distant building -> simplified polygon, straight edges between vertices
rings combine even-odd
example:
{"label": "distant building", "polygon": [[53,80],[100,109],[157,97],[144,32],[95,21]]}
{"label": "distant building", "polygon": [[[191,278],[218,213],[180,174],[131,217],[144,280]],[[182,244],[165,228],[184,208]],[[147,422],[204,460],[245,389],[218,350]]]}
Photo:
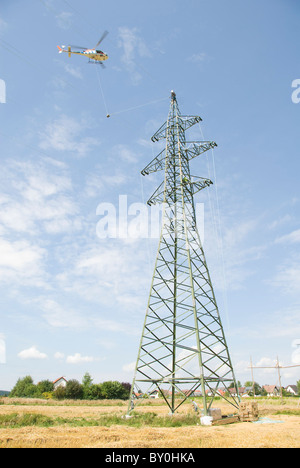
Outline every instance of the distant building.
{"label": "distant building", "polygon": [[157,389],[153,390],[153,391],[149,393],[149,398],[154,399],[160,398],[159,397],[159,391],[160,390]]}
{"label": "distant building", "polygon": [[268,397],[279,396],[280,394],[280,388],[275,385],[265,385],[261,388],[266,391]]}
{"label": "distant building", "polygon": [[298,395],[298,389],[296,385],[289,385],[284,389],[289,393],[290,393],[294,395]]}
{"label": "distant building", "polygon": [[54,388],[55,391],[58,387],[66,387],[67,381],[64,377],[61,377],[59,378],[53,382]]}
{"label": "distant building", "polygon": [[249,396],[249,392],[253,391],[252,390],[252,387],[239,387],[238,390],[238,394],[237,393],[236,388],[232,387],[228,389],[231,396],[233,396],[237,397],[238,395],[239,394],[240,397],[245,397]]}

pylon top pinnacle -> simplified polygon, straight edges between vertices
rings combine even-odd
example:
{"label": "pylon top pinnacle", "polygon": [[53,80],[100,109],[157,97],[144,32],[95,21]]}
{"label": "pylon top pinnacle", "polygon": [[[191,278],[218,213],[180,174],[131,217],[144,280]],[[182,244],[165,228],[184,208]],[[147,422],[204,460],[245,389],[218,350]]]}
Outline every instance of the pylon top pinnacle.
{"label": "pylon top pinnacle", "polygon": [[171,100],[174,101],[176,100],[176,94],[172,89],[171,94]]}

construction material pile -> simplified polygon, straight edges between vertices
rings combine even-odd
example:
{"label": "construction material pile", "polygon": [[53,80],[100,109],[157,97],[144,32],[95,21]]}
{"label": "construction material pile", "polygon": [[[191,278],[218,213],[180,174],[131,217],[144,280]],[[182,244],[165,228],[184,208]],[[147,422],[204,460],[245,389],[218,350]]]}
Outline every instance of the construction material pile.
{"label": "construction material pile", "polygon": [[242,422],[248,422],[257,421],[259,416],[258,407],[258,406],[257,402],[249,401],[251,402],[241,402],[239,406],[239,420]]}

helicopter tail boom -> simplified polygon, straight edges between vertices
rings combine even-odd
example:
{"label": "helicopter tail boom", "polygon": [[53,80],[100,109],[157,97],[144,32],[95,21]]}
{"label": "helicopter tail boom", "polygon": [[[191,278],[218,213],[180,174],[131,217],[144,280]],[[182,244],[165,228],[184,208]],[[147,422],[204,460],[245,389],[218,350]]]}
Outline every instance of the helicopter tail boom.
{"label": "helicopter tail boom", "polygon": [[65,46],[59,47],[61,46],[57,46],[57,47],[59,51],[59,53],[67,52],[70,58],[72,53],[71,49],[71,46],[68,46],[68,48],[69,49],[65,50]]}

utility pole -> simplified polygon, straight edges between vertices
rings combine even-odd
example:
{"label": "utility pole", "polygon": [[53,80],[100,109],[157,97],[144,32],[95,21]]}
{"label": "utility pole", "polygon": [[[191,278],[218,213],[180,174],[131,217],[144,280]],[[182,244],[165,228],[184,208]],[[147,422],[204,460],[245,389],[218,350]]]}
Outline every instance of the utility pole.
{"label": "utility pole", "polygon": [[253,373],[252,360],[251,355],[250,357],[250,364],[251,368],[252,384],[253,395],[255,398],[255,385]]}
{"label": "utility pole", "polygon": [[141,172],[143,176],[159,171],[164,171],[164,180],[148,201],[148,205],[163,204],[163,215],[161,233],[144,324],[136,364],[128,409],[128,415],[137,403],[137,389],[144,388],[143,394],[148,397],[156,390],[162,395],[172,415],[185,400],[196,391],[201,392],[204,415],[207,415],[218,390],[224,398],[238,409],[240,397],[231,395],[229,388],[233,381],[238,396],[238,390],[219,312],[208,268],[196,223],[194,195],[201,190],[210,186],[213,182],[208,179],[190,175],[190,160],[217,146],[214,141],[187,141],[185,132],[203,119],[198,116],[187,116],[180,113],[175,92],[172,90],[168,119],[153,136],[151,141],[165,140],[165,147]]}
{"label": "utility pole", "polygon": [[250,364],[252,376],[252,380],[253,378],[253,369],[277,369],[278,371],[278,379],[280,388],[280,392],[281,402],[283,402],[282,386],[281,381],[281,374],[280,369],[292,368],[296,367],[300,367],[300,365],[296,365],[282,366],[279,364],[279,359],[277,355],[277,359],[276,364],[275,366],[254,366],[253,367],[251,357],[250,360]]}

